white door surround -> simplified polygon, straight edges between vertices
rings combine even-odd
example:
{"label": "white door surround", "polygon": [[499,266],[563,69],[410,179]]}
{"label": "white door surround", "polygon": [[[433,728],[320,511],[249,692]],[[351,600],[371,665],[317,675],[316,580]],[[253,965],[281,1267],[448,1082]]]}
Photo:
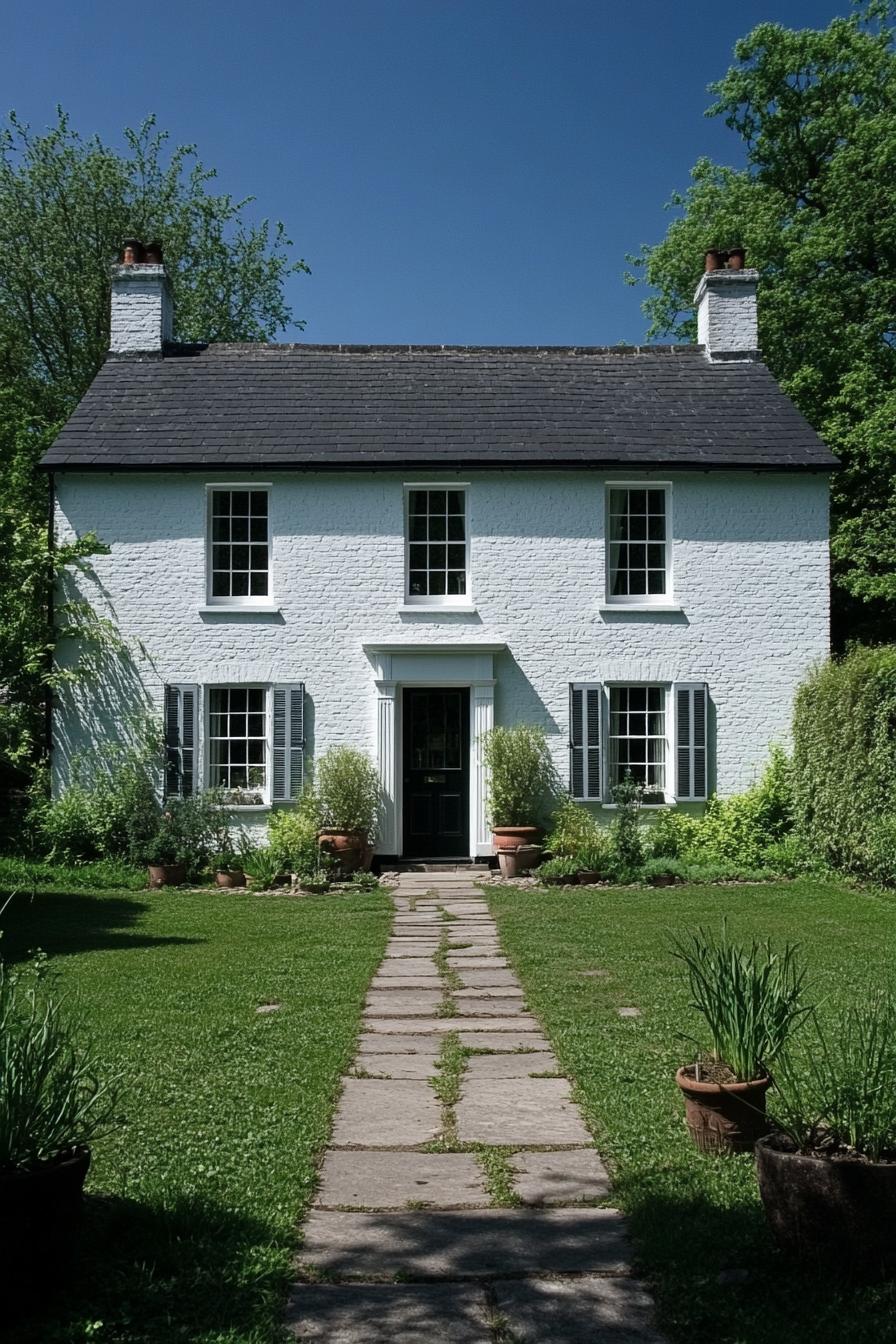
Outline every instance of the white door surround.
{"label": "white door surround", "polygon": [[481,746],[482,737],[494,726],[494,695],[493,654],[506,650],[506,644],[459,642],[453,643],[412,644],[402,643],[363,645],[375,668],[376,708],[376,758],[383,798],[377,852],[400,857],[402,845],[402,758],[400,692],[404,687],[468,687],[470,691],[470,849],[472,858],[492,855],[491,835],[486,816],[487,781]]}

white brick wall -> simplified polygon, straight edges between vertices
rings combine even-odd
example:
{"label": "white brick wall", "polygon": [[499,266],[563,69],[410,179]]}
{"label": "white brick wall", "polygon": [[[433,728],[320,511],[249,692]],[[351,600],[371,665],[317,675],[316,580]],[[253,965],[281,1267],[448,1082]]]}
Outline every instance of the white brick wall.
{"label": "white brick wall", "polygon": [[673,514],[676,613],[604,613],[604,476],[596,472],[515,472],[469,474],[473,615],[403,615],[403,478],[397,474],[266,474],[255,479],[272,482],[274,590],[280,616],[205,616],[205,485],[214,475],[57,475],[57,520],[61,537],[94,529],[112,550],[95,561],[96,581],[80,580],[80,593],[113,618],[136,650],[134,660],[112,659],[102,683],[74,691],[57,706],[54,756],[57,786],[64,782],[73,754],[97,751],[107,736],[126,732],[126,717],[142,705],[159,714],[166,681],[299,680],[306,682],[309,748],[318,752],[337,742],[375,748],[374,668],[361,644],[374,640],[507,642],[508,651],[495,657],[495,722],[533,721],[544,724],[566,778],[569,682],[583,680],[706,680],[715,719],[715,781],[721,794],[742,790],[761,772],[771,743],[787,739],[793,694],[810,664],[826,655],[828,644],[827,480],[823,475],[737,472],[679,473],[673,477]]}
{"label": "white brick wall", "polygon": [[698,342],[704,345],[710,357],[748,355],[759,349],[757,310],[758,270],[733,271],[720,270],[707,273],[702,277],[694,298],[697,309]]}
{"label": "white brick wall", "polygon": [[172,335],[173,309],[169,284],[163,265],[126,265],[112,267],[112,286],[110,332],[110,351],[118,353],[142,353],[160,351],[164,342],[170,340]]}

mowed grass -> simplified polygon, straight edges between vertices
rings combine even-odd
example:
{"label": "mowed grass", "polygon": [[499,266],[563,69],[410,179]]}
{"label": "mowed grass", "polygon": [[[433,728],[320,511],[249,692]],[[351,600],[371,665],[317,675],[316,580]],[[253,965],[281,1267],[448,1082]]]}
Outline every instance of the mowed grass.
{"label": "mowed grass", "polygon": [[[701,925],[718,933],[724,915],[734,937],[797,941],[810,972],[811,995],[825,1017],[885,986],[896,988],[896,898],[835,882],[802,881],[769,885],[662,889],[487,889],[504,946],[521,979],[529,1004],[543,1021],[563,1068],[571,1075],[598,1144],[615,1173],[614,1201],[627,1212],[639,1270],[647,1276],[657,1297],[661,1324],[672,1340],[712,1339],[727,1344],[879,1344],[896,1339],[896,1287],[857,1288],[802,1273],[773,1248],[759,1200],[751,1156],[714,1159],[700,1155],[689,1141],[673,1073],[694,1054],[682,1035],[700,1032],[679,967],[669,952],[668,935]],[[620,1019],[619,1007],[639,1007],[640,1018]]]}
{"label": "mowed grass", "polygon": [[[91,1340],[106,1344],[188,1340],[211,1344],[265,1344],[278,1339],[300,1217],[314,1187],[317,1156],[327,1140],[340,1075],[351,1058],[365,990],[384,949],[390,917],[386,894],[379,891],[297,898],[208,889],[201,892],[90,890],[20,880],[19,891],[2,915],[2,954],[16,960],[37,946],[46,951],[107,1071],[124,1075],[121,1128],[95,1143],[80,1261],[72,1288],[42,1317],[4,1337],[28,1344]],[[264,1002],[281,1005],[272,1013],[256,1013]]]}

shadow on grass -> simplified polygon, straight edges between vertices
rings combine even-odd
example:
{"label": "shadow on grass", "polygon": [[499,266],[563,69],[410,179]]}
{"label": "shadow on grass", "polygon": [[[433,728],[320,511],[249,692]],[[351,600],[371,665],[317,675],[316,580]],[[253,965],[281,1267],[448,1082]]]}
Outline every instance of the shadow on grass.
{"label": "shadow on grass", "polygon": [[149,907],[145,901],[116,897],[99,897],[80,891],[68,893],[17,893],[6,903],[6,896],[0,896],[0,906],[6,905],[1,921],[3,958],[8,961],[19,961],[27,958],[32,950],[39,947],[50,956],[62,956],[97,950],[111,950],[196,943],[202,940],[172,936],[155,936],[131,931]]}
{"label": "shadow on grass", "polygon": [[85,1339],[85,1323],[103,1321],[101,1338],[142,1341],[231,1337],[271,1338],[285,1303],[287,1286],[291,1280],[291,1245],[269,1225],[205,1200],[182,1200],[169,1207],[157,1207],[117,1197],[86,1196],[80,1242],[75,1260],[62,1286],[48,1284],[49,1296],[32,1312],[18,1317],[11,1339],[17,1344],[52,1344]]}
{"label": "shadow on grass", "polygon": [[[636,1268],[652,1278],[662,1326],[673,1341],[704,1336],[750,1344],[837,1344],[889,1344],[896,1336],[896,1284],[860,1284],[793,1262],[776,1249],[760,1203],[715,1202],[695,1191],[677,1194],[670,1189],[672,1171],[654,1181],[622,1178],[615,1188],[627,1208],[628,1222],[638,1261]],[[666,1190],[655,1188],[661,1180]]]}

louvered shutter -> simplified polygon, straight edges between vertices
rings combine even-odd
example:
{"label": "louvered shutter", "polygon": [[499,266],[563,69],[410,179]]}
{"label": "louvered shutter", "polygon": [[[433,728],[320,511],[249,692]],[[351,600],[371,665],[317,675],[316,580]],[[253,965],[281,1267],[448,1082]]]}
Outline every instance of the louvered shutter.
{"label": "louvered shutter", "polygon": [[193,684],[173,684],[165,686],[165,734],[166,756],[165,796],[189,796],[198,791],[197,770],[199,687]]}
{"label": "louvered shutter", "polygon": [[280,684],[273,687],[272,742],[272,801],[290,801],[298,798],[302,793],[304,764],[304,684]]}
{"label": "louvered shutter", "polygon": [[575,683],[570,685],[570,792],[573,798],[584,801],[600,801],[602,797],[601,737],[603,694],[601,685],[597,683]]}
{"label": "louvered shutter", "polygon": [[677,683],[675,687],[677,772],[676,796],[679,801],[701,801],[707,798],[707,714],[708,696],[706,683]]}

